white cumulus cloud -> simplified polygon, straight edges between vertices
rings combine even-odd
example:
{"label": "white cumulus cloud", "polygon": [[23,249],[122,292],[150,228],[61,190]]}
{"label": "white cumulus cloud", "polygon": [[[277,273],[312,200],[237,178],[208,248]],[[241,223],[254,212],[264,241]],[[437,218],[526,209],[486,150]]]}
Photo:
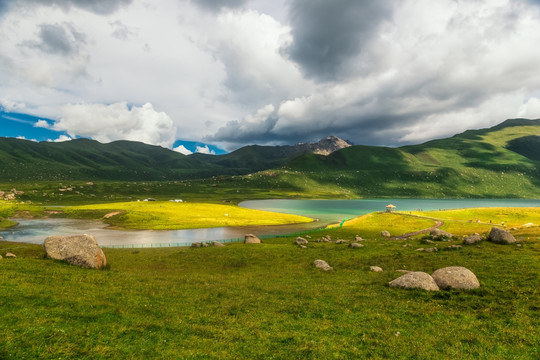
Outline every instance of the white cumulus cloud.
{"label": "white cumulus cloud", "polygon": [[215,155],[215,151],[210,149],[207,144],[204,146],[197,146],[196,149],[196,153],[208,154]]}
{"label": "white cumulus cloud", "polygon": [[103,142],[109,142],[117,140],[129,140],[158,145],[170,148],[175,141],[176,127],[171,119],[166,113],[156,111],[149,102],[139,107],[135,106],[129,107],[127,103],[122,102],[108,105],[100,104],[72,104],[62,107],[62,118],[51,127],[55,130],[67,132],[72,137],[78,136],[87,137]]}
{"label": "white cumulus cloud", "polygon": [[188,149],[183,145],[176,146],[178,147],[173,148],[173,150],[180,153],[184,155],[189,155],[193,153],[193,152]]}

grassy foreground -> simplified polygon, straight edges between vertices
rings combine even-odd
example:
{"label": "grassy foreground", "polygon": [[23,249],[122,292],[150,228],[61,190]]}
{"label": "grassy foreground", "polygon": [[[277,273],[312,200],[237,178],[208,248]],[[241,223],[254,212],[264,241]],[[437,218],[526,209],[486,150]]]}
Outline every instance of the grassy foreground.
{"label": "grassy foreground", "polygon": [[[18,254],[17,259],[0,259],[0,339],[0,359],[114,358],[147,359],[357,359],[362,358],[413,359],[538,359],[540,355],[540,243],[536,227],[522,228],[522,247],[497,245],[485,242],[451,251],[442,251],[456,241],[437,244],[441,251],[434,253],[416,252],[415,247],[425,246],[421,239],[397,240],[380,240],[376,233],[391,226],[397,235],[434,222],[429,220],[394,214],[373,214],[340,228],[311,234],[312,238],[328,234],[335,238],[351,239],[356,233],[368,238],[363,249],[351,249],[343,245],[309,242],[307,250],[292,245],[292,238],[274,238],[260,245],[233,244],[223,248],[176,248],[129,250],[104,249],[110,265],[104,271],[86,270],[44,258],[41,246],[0,242],[0,255],[10,251]],[[400,275],[396,269],[422,270],[430,273],[439,268],[454,265],[464,266],[476,273],[482,288],[472,291],[443,291],[435,293],[416,290],[407,291],[388,288],[387,283]],[[316,259],[325,259],[336,271],[323,272],[310,265]],[[384,273],[369,272],[370,265],[382,266]],[[459,222],[464,233],[470,232],[467,227],[477,223]],[[449,215],[436,212],[428,215],[440,217]]]}

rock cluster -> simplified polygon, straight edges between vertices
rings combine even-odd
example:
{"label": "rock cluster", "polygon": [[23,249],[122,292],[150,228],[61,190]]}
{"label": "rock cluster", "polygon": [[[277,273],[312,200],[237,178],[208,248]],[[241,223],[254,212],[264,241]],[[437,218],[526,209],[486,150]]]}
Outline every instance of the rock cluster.
{"label": "rock cluster", "polygon": [[476,244],[484,240],[484,238],[477,233],[475,233],[473,234],[468,236],[463,240],[463,244],[468,245]]}
{"label": "rock cluster", "polygon": [[411,289],[422,289],[432,291],[437,291],[440,289],[456,289],[463,290],[474,289],[480,287],[479,281],[473,273],[464,267],[456,266],[442,268],[437,270],[431,275],[424,272],[415,271],[406,273],[400,277],[394,280],[389,283],[390,287],[395,287]]}
{"label": "rock cluster", "polygon": [[294,243],[298,245],[303,245],[308,244],[308,240],[302,237],[298,237],[296,238]]}
{"label": "rock cluster", "polygon": [[46,257],[58,260],[62,260],[70,264],[79,266],[85,268],[92,268],[96,269],[103,268],[107,263],[105,255],[101,249],[93,236],[85,234],[83,235],[61,236],[51,236],[46,238],[43,245],[46,255]]}

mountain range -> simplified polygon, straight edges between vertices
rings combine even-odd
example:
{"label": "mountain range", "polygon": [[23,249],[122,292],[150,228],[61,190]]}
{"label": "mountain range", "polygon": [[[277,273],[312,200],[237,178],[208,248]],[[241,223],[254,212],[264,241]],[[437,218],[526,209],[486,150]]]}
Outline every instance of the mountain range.
{"label": "mountain range", "polygon": [[303,188],[298,178],[292,180],[290,174],[300,174],[303,183],[347,193],[354,197],[384,196],[485,197],[537,197],[540,192],[540,120],[511,119],[489,129],[469,130],[449,138],[396,148],[377,146],[353,145],[336,137],[329,137],[318,142],[285,146],[247,146],[224,155],[191,154],[187,156],[164,148],[131,141],[118,141],[106,144],[87,139],[78,139],[63,143],[35,142],[11,138],[0,138],[0,182],[8,183],[56,180],[105,180],[116,181],[201,179],[221,175],[242,175],[254,173],[272,173],[274,183],[279,179],[295,182],[297,189]]}

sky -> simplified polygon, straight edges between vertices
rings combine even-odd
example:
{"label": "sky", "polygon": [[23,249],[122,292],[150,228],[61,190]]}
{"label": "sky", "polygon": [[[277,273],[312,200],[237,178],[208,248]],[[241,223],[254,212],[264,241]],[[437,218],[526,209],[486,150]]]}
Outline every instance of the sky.
{"label": "sky", "polygon": [[356,144],[398,146],[447,137],[466,130],[490,127],[512,117],[540,119],[540,0],[140,0],[0,0],[0,135],[58,142],[85,136],[102,142],[131,139],[184,152],[223,153],[249,144],[276,145],[315,141],[333,134]]}

